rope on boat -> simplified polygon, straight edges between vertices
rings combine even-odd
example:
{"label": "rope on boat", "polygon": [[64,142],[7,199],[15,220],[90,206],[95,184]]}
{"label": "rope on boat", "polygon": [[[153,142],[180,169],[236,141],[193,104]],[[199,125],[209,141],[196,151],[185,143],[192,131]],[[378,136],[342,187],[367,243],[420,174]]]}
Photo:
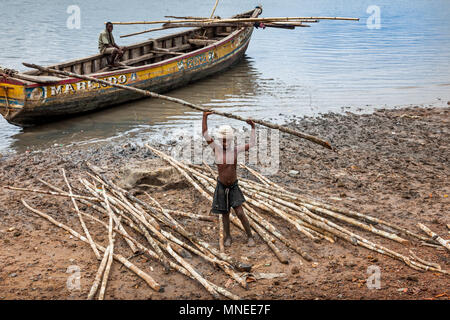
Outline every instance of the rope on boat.
{"label": "rope on boat", "polygon": [[[5,79],[9,79],[10,77],[14,77],[18,72],[17,70],[0,67],[0,76],[1,76]],[[10,108],[8,94],[8,89],[11,89],[7,87],[2,87],[4,91],[4,94],[6,102],[6,107],[7,112],[5,116],[3,117],[7,118],[8,117],[10,112]]]}

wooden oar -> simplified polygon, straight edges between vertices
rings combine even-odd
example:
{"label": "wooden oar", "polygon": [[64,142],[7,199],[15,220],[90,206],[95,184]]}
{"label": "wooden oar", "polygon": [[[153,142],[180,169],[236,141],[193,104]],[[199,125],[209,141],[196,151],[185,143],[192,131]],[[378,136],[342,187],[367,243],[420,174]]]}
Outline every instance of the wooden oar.
{"label": "wooden oar", "polygon": [[112,83],[104,80],[88,76],[65,71],[52,69],[40,66],[35,64],[23,63],[24,66],[31,68],[40,70],[40,71],[54,74],[58,74],[90,81],[131,91],[150,97],[169,101],[183,105],[202,112],[209,112],[226,117],[246,122],[249,120],[266,127],[278,130],[310,141],[332,150],[330,143],[317,137],[304,133],[282,126],[261,120],[241,117],[227,112],[216,111],[188,102],[184,100],[163,95],[149,91],[119,84]]}

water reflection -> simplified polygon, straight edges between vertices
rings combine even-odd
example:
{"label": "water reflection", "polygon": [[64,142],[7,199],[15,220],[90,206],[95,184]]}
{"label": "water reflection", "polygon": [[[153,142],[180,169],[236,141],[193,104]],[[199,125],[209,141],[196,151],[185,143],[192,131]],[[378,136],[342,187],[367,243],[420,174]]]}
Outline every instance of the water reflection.
{"label": "water reflection", "polygon": [[[237,67],[220,75],[169,93],[192,102],[237,113],[242,115],[278,122],[283,121],[285,115],[314,115],[330,111],[361,110],[368,112],[375,108],[437,102],[447,106],[450,96],[450,1],[446,0],[361,0],[357,1],[337,0],[265,0],[263,16],[350,16],[362,18],[358,23],[324,21],[307,28],[295,30],[259,29],[254,32],[247,52],[248,58]],[[165,15],[210,15],[212,5],[211,1],[191,0],[167,0],[156,5],[154,1],[128,0],[125,6],[121,0],[109,0],[107,9],[100,1],[79,1],[82,19],[81,29],[70,30],[66,26],[66,8],[74,1],[30,0],[1,0],[3,29],[0,33],[0,65],[24,70],[21,62],[25,60],[45,65],[90,55],[96,52],[98,34],[103,28],[103,21],[158,20]],[[43,148],[58,144],[80,143],[130,135],[145,138],[165,138],[175,131],[186,128],[191,129],[199,125],[199,114],[182,107],[155,100],[143,100],[111,109],[24,131],[0,119],[0,153],[7,151],[22,151],[28,148]],[[126,45],[174,31],[172,30],[120,39],[118,35],[145,30],[145,25],[118,26],[114,29],[119,43]],[[255,4],[239,0],[220,1],[216,14],[226,17],[249,9]],[[367,29],[366,22],[369,16],[367,7],[375,4],[381,8],[381,29]],[[210,121],[212,126],[228,120],[213,116]],[[233,122],[233,126],[243,126]]]}
{"label": "water reflection", "polygon": [[[200,119],[200,113],[181,105],[155,99],[143,99],[140,100],[56,122],[33,127],[25,128],[11,137],[10,147],[19,152],[56,146],[90,142],[100,142],[128,135],[140,135],[144,134],[156,136],[161,136],[162,133],[154,129],[160,126],[182,129],[190,125],[192,119]],[[253,66],[252,59],[245,57],[240,63],[220,74],[195,82],[188,86],[169,92],[170,96],[186,100],[201,105],[219,107],[228,107],[234,110],[251,106],[254,102],[260,75]],[[228,101],[224,105],[223,101]]]}

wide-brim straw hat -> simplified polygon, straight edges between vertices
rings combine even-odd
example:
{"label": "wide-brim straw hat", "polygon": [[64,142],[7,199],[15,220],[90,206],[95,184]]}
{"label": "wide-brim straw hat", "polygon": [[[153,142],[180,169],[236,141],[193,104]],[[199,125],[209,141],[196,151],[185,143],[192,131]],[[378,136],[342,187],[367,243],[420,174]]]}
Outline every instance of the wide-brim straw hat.
{"label": "wide-brim straw hat", "polygon": [[234,137],[234,131],[232,127],[228,125],[224,125],[220,126],[216,133],[217,137],[220,139],[230,139]]}

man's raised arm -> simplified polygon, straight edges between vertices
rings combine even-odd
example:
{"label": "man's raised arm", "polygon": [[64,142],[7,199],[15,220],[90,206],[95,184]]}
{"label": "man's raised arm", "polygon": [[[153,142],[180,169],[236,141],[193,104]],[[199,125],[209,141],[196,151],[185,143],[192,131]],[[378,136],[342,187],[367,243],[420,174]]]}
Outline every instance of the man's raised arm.
{"label": "man's raised arm", "polygon": [[250,142],[244,145],[241,145],[237,147],[237,152],[247,151],[252,147],[254,146],[256,142],[255,123],[251,120],[247,120],[247,123],[252,126],[250,138]]}
{"label": "man's raised arm", "polygon": [[213,146],[214,140],[208,133],[207,119],[208,115],[212,114],[212,112],[203,112],[202,129],[202,134],[208,145],[210,145],[212,148]]}

